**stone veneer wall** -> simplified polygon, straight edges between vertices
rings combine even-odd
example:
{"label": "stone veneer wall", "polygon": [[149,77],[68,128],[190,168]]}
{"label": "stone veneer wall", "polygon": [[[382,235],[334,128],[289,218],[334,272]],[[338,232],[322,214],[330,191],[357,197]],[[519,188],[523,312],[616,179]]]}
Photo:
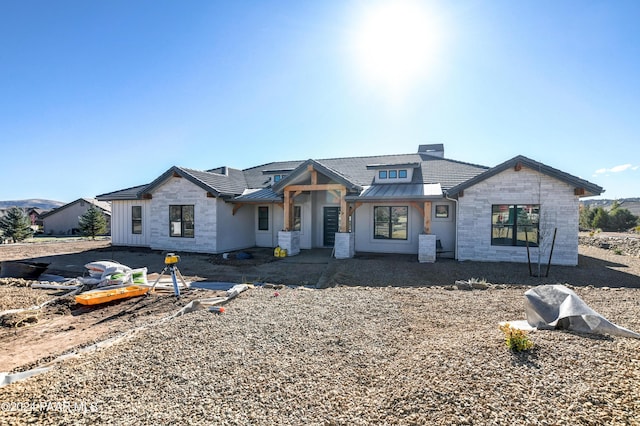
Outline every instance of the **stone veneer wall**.
{"label": "stone veneer wall", "polygon": [[278,231],[278,244],[280,248],[287,250],[287,256],[294,256],[300,254],[300,231]]}
{"label": "stone veneer wall", "polygon": [[[578,218],[579,198],[574,195],[574,187],[524,166],[520,171],[509,169],[464,190],[464,195],[459,197],[458,220],[458,260],[527,262],[527,252],[526,247],[491,246],[491,210],[493,204],[540,204],[540,231],[543,238],[542,247],[542,262],[547,262],[554,230],[557,226],[557,234],[551,264],[562,265],[578,265]],[[531,248],[531,259],[535,264],[538,259],[538,248]]]}
{"label": "stone veneer wall", "polygon": [[418,261],[421,263],[434,263],[436,260],[436,235],[430,234],[419,234],[419,244]]}
{"label": "stone veneer wall", "polygon": [[355,235],[352,233],[347,233],[335,232],[335,238],[334,251],[336,259],[340,259],[353,258],[355,254]]}
{"label": "stone veneer wall", "polygon": [[[218,202],[222,202],[215,198],[209,198],[204,190],[190,182],[186,178],[171,177],[153,192],[150,207],[151,211],[149,216],[150,222],[150,244],[152,249],[212,253],[216,253],[216,211]],[[169,205],[194,205],[195,238],[169,237]]]}

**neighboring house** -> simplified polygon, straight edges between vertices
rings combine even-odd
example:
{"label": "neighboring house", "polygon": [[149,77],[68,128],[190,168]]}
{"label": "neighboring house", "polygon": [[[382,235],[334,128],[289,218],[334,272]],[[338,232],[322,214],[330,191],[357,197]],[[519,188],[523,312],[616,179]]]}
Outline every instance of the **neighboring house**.
{"label": "neighboring house", "polygon": [[254,247],[283,247],[293,256],[301,249],[333,247],[337,258],[350,258],[357,252],[402,253],[416,254],[420,262],[432,262],[440,255],[466,260],[527,262],[527,244],[534,260],[539,250],[546,257],[556,231],[552,264],[576,265],[578,258],[578,205],[580,197],[599,195],[604,190],[597,185],[521,156],[492,168],[446,159],[443,145],[420,145],[418,153],[408,154],[297,161],[275,162],[243,170],[224,167],[203,171],[174,166],[148,184],[101,195],[96,199],[112,203],[112,244],[148,247],[161,250],[219,253]]}
{"label": "neighboring house", "polygon": [[[20,209],[27,215],[30,221],[32,230],[36,233],[42,231],[43,225],[42,216],[48,211],[40,208],[32,207],[17,207]],[[8,212],[11,208],[0,208],[0,218],[4,217]]]}
{"label": "neighboring house", "polygon": [[43,232],[48,235],[76,235],[80,233],[79,224],[80,217],[84,215],[91,206],[97,207],[104,215],[107,222],[107,234],[110,234],[111,212],[111,204],[106,201],[101,201],[90,198],[81,198],[52,210],[42,215],[41,218],[43,222]]}
{"label": "neighboring house", "polygon": [[44,223],[41,217],[49,211],[39,208],[28,208],[26,213],[31,221],[32,228],[35,232],[39,232],[43,230]]}

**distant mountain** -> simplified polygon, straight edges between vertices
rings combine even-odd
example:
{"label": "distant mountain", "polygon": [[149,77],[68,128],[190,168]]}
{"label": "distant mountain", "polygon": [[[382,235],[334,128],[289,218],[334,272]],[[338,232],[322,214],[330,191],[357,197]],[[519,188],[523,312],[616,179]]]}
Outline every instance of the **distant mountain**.
{"label": "distant mountain", "polygon": [[598,199],[581,201],[582,205],[588,206],[592,208],[597,207],[601,207],[605,209],[610,209],[615,201],[620,202],[620,207],[628,209],[631,213],[635,215],[640,216],[640,197],[636,197],[634,198],[627,198],[615,200],[605,199]]}
{"label": "distant mountain", "polygon": [[58,201],[53,200],[37,199],[26,199],[24,200],[18,200],[0,201],[0,209],[6,209],[11,207],[32,208],[39,208],[45,210],[49,210],[65,205],[66,203]]}

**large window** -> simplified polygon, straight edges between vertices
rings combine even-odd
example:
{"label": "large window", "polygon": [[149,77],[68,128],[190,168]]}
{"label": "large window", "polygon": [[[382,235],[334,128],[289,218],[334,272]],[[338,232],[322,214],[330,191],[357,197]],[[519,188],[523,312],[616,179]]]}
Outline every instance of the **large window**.
{"label": "large window", "polygon": [[502,204],[500,205],[492,205],[492,229],[491,244],[502,246],[525,246],[528,240],[529,246],[537,246],[539,242],[539,223],[540,207],[538,204],[518,205],[512,205]]}
{"label": "large window", "polygon": [[194,205],[169,205],[170,227],[170,237],[177,237],[194,238]]}
{"label": "large window", "polygon": [[376,206],[374,209],[374,239],[383,239],[406,240],[408,233],[408,207],[404,206]]}
{"label": "large window", "polygon": [[132,224],[131,228],[132,230],[132,234],[142,234],[142,206],[132,206],[131,215]]}
{"label": "large window", "polygon": [[263,231],[268,231],[269,229],[269,207],[267,206],[259,206],[258,209],[258,230]]}

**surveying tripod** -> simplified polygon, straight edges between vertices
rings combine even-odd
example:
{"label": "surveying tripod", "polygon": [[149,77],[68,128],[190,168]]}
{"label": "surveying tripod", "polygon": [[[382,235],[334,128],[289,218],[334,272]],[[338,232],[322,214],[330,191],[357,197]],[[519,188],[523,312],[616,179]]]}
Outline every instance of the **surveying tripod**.
{"label": "surveying tripod", "polygon": [[164,274],[168,271],[170,272],[172,279],[175,297],[180,297],[180,290],[178,285],[177,278],[178,277],[185,288],[189,288],[185,281],[183,277],[177,267],[177,264],[181,258],[173,253],[168,253],[165,258],[165,266],[160,274],[153,284],[148,294],[154,291],[156,286]]}

